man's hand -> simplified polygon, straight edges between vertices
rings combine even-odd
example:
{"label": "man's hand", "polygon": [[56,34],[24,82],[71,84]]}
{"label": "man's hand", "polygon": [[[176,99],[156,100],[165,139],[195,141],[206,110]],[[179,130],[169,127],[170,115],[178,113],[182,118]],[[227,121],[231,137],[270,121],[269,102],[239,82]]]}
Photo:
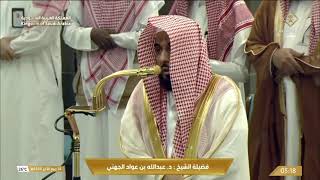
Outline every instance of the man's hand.
{"label": "man's hand", "polygon": [[183,176],[179,175],[167,175],[165,176],[164,176],[163,180],[183,180],[184,179]]}
{"label": "man's hand", "polygon": [[100,28],[92,28],[92,30],[90,34],[91,39],[99,48],[107,50],[107,49],[111,49],[117,47],[116,43],[113,40],[110,35],[110,34],[114,33],[114,31],[102,29]]}
{"label": "man's hand", "polygon": [[15,38],[13,37],[4,37],[0,39],[0,59],[7,60],[12,60],[17,57],[14,53],[14,52],[10,47],[10,42]]}
{"label": "man's hand", "polygon": [[280,76],[289,76],[293,74],[302,73],[303,73],[303,70],[301,66],[296,62],[294,58],[297,57],[303,57],[303,53],[299,53],[289,48],[281,48],[277,50],[276,51],[272,58],[272,62],[275,67],[276,67],[278,72]]}

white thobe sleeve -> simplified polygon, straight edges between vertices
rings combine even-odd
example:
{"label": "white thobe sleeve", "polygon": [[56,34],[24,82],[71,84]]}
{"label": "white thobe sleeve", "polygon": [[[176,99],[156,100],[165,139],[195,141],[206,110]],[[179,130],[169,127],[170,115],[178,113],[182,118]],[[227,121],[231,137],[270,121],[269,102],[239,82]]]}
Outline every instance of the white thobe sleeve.
{"label": "white thobe sleeve", "polygon": [[83,7],[82,2],[78,0],[73,0],[75,1],[70,1],[70,4],[67,13],[66,17],[70,17],[71,19],[71,25],[67,26],[64,27],[63,37],[64,41],[66,44],[74,49],[84,51],[91,51],[98,50],[98,46],[93,42],[92,43],[90,35],[92,28],[93,27],[83,27]]}
{"label": "white thobe sleeve", "polygon": [[[208,123],[208,137],[211,148],[200,158],[233,158],[233,161],[225,176],[192,176],[186,179],[207,180],[249,180],[250,178],[249,172],[248,149],[248,127],[244,108],[241,102],[241,98],[236,94],[240,93],[234,89],[230,89],[217,102],[213,111],[210,112],[214,114],[207,116],[211,119],[207,119]],[[237,108],[241,108],[238,112]]]}
{"label": "white thobe sleeve", "polygon": [[15,39],[11,41],[10,46],[15,52],[16,54],[21,55],[32,54],[38,52],[39,50],[44,48],[54,41],[58,38],[60,38],[60,33],[61,27],[59,26],[33,26],[35,27],[28,28],[24,28],[19,36],[15,38]]}
{"label": "white thobe sleeve", "polygon": [[[82,11],[83,9],[81,1],[71,1],[70,6],[67,13],[67,17],[71,17],[72,25],[66,26],[63,35],[65,43],[71,47],[78,50],[86,51],[90,51],[97,50],[98,46],[93,42],[91,41],[90,34],[93,27],[80,27],[83,23],[83,16]],[[152,16],[157,16],[160,8],[164,5],[164,1],[163,0],[159,1],[148,1],[146,6],[137,18],[130,32],[124,32],[116,34],[110,34],[116,44],[121,47],[127,49],[136,49],[139,36],[141,32],[147,23],[147,19]]]}
{"label": "white thobe sleeve", "polygon": [[246,55],[244,52],[244,47],[248,37],[251,30],[251,28],[247,28],[239,32],[235,35],[233,45],[230,53],[228,57],[226,57],[231,59],[229,61],[227,58],[226,62],[223,62],[215,60],[210,60],[209,62],[211,66],[213,72],[219,74],[227,76],[234,80],[236,82],[246,82],[248,75],[248,70],[246,60]]}
{"label": "white thobe sleeve", "polygon": [[137,47],[138,41],[140,35],[147,23],[147,21],[149,17],[158,16],[158,12],[160,8],[164,5],[164,0],[159,0],[161,1],[148,1],[143,10],[139,15],[136,20],[130,32],[125,32],[117,34],[112,34],[111,36],[116,44],[121,47],[127,49],[134,49],[134,51]]}

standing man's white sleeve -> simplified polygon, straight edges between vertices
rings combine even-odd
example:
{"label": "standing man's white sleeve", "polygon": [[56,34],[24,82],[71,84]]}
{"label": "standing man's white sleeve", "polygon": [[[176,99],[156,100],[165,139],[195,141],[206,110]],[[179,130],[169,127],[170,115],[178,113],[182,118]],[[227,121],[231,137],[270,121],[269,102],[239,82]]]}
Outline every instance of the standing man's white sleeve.
{"label": "standing man's white sleeve", "polygon": [[248,69],[246,65],[246,56],[244,52],[244,46],[252,28],[248,28],[241,31],[235,35],[233,45],[229,55],[228,56],[226,62],[222,62],[215,60],[210,60],[209,62],[213,71],[214,72],[218,74],[222,74],[229,77],[235,81],[238,82],[246,82],[248,75]]}
{"label": "standing man's white sleeve", "polygon": [[82,18],[83,16],[83,6],[81,1],[77,0],[73,1],[71,1],[70,4],[66,17],[70,17],[71,19],[71,25],[67,26],[64,27],[63,38],[66,44],[73,48],[74,49],[84,51],[91,51],[98,50],[98,46],[92,41],[91,40],[90,34],[91,34],[92,27],[83,27],[83,23],[84,23]]}
{"label": "standing man's white sleeve", "polygon": [[141,32],[142,32],[147,23],[148,18],[151,17],[160,15],[158,13],[160,9],[164,4],[164,0],[156,0],[158,1],[149,0],[146,5],[146,6],[137,18],[130,32],[125,32],[117,34],[112,34],[111,36],[116,44],[121,47],[123,48],[130,49],[137,49],[138,40]]}
{"label": "standing man's white sleeve", "polygon": [[11,47],[15,52],[15,53],[20,55],[31,54],[36,53],[41,48],[48,46],[50,42],[55,41],[57,37],[58,38],[59,38],[61,27],[59,26],[35,26],[31,28],[25,28],[20,35],[13,40],[12,40],[10,45]]}

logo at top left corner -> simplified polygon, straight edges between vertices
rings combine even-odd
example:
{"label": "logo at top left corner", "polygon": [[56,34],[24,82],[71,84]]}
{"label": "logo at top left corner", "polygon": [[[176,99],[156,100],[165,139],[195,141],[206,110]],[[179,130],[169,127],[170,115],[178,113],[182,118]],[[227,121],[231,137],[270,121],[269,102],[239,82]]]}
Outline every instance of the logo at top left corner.
{"label": "logo at top left corner", "polygon": [[23,28],[24,26],[24,20],[23,22],[24,14],[24,8],[12,8],[12,27],[15,28]]}

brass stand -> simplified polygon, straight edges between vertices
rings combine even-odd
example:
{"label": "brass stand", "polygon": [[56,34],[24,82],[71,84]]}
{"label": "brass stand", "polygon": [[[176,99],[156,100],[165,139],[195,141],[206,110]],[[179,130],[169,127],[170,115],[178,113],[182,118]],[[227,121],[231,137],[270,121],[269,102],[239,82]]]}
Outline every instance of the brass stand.
{"label": "brass stand", "polygon": [[94,91],[93,96],[93,101],[92,106],[72,106],[65,110],[65,118],[66,116],[73,132],[72,148],[73,150],[73,180],[81,180],[80,173],[80,135],[75,118],[74,117],[74,113],[91,113],[95,114],[95,113],[103,111],[106,107],[106,99],[104,89],[105,83],[111,79],[123,76],[138,76],[143,78],[150,75],[157,75],[161,73],[161,68],[158,66],[153,66],[155,67],[128,70],[124,70],[116,72],[100,80],[97,84]]}
{"label": "brass stand", "polygon": [[73,173],[72,171],[73,176],[73,180],[77,179],[80,180],[80,137],[79,130],[77,126],[76,119],[75,121],[74,115],[72,111],[68,111],[68,108],[65,113],[65,118],[66,116],[73,132],[72,139],[72,143],[73,161]]}

